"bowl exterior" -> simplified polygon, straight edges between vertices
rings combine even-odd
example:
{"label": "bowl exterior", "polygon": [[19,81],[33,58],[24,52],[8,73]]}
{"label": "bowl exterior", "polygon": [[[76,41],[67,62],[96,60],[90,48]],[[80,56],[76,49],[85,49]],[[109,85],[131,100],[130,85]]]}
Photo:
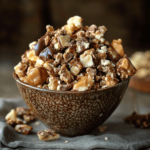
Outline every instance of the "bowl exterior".
{"label": "bowl exterior", "polygon": [[21,94],[25,102],[28,106],[30,108],[31,108],[34,113],[47,127],[52,129],[56,132],[67,136],[73,136],[87,134],[89,133],[98,126],[102,124],[112,113],[116,108],[120,102],[128,85],[129,79],[128,79],[119,84],[116,86],[106,89],[98,91],[76,92],[55,92],[47,90],[48,91],[43,91],[40,89],[36,88],[32,88],[26,84],[22,84],[19,80],[16,80],[16,83]]}

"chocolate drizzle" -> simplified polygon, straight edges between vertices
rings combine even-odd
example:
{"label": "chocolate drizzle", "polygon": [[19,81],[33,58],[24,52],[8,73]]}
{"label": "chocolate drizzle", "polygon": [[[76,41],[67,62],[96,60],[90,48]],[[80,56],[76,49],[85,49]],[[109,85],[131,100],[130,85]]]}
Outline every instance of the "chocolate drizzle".
{"label": "chocolate drizzle", "polygon": [[55,55],[53,54],[57,54],[59,51],[54,50],[51,46],[46,47],[39,55],[39,58],[43,60],[43,61],[47,61]]}
{"label": "chocolate drizzle", "polygon": [[34,47],[36,57],[37,55],[38,57],[40,53],[45,47],[45,41],[44,40],[45,36],[42,36],[39,40],[38,38],[38,42]]}

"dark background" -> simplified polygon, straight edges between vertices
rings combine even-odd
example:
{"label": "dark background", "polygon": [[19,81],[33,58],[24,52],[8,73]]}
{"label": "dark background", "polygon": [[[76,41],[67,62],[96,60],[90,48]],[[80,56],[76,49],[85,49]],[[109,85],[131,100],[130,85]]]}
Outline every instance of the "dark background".
{"label": "dark background", "polygon": [[84,18],[83,25],[89,25],[93,24],[100,25],[105,25],[108,30],[105,35],[105,39],[111,42],[114,39],[122,38],[123,42],[124,50],[129,56],[136,51],[144,51],[150,48],[150,43],[150,21],[149,17],[150,13],[150,1],[146,0],[109,0],[105,1],[99,0],[38,0],[0,0],[0,97],[15,97],[19,95],[18,91],[14,81],[12,77],[13,67],[20,61],[20,57],[28,47],[29,43],[36,40],[40,37],[45,34],[45,26],[48,24],[53,25],[55,29],[60,27],[65,24],[68,18],[75,15],[78,15]]}

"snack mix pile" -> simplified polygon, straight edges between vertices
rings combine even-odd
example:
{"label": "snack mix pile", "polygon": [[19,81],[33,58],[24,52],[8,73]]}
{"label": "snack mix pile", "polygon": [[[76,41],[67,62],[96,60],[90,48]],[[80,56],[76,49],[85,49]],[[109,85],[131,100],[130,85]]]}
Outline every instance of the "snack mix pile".
{"label": "snack mix pile", "polygon": [[21,81],[30,85],[41,88],[45,88],[50,90],[75,91],[97,90],[103,88],[105,88],[109,86],[113,86],[122,81],[135,74],[136,70],[129,60],[124,52],[121,39],[113,40],[111,44],[103,38],[104,34],[107,30],[105,26],[100,26],[98,27],[94,24],[88,27],[82,25],[82,18],[78,16],[70,17],[66,25],[60,29],[54,30],[53,26],[47,25],[46,28],[47,32],[40,39],[29,44],[30,51],[29,49],[22,56],[22,61],[17,64],[14,68],[16,74]]}

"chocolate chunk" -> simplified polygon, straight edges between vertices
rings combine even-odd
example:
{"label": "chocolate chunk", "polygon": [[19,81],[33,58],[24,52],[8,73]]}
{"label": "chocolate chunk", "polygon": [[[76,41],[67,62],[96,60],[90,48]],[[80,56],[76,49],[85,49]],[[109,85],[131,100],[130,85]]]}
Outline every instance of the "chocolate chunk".
{"label": "chocolate chunk", "polygon": [[45,41],[44,40],[45,36],[42,36],[39,40],[38,38],[38,42],[34,47],[36,57],[37,56],[39,55],[41,51],[45,48]]}
{"label": "chocolate chunk", "polygon": [[44,61],[48,61],[52,56],[53,58],[53,55],[57,52],[50,46],[48,47],[47,47],[39,54],[39,58],[43,60]]}

